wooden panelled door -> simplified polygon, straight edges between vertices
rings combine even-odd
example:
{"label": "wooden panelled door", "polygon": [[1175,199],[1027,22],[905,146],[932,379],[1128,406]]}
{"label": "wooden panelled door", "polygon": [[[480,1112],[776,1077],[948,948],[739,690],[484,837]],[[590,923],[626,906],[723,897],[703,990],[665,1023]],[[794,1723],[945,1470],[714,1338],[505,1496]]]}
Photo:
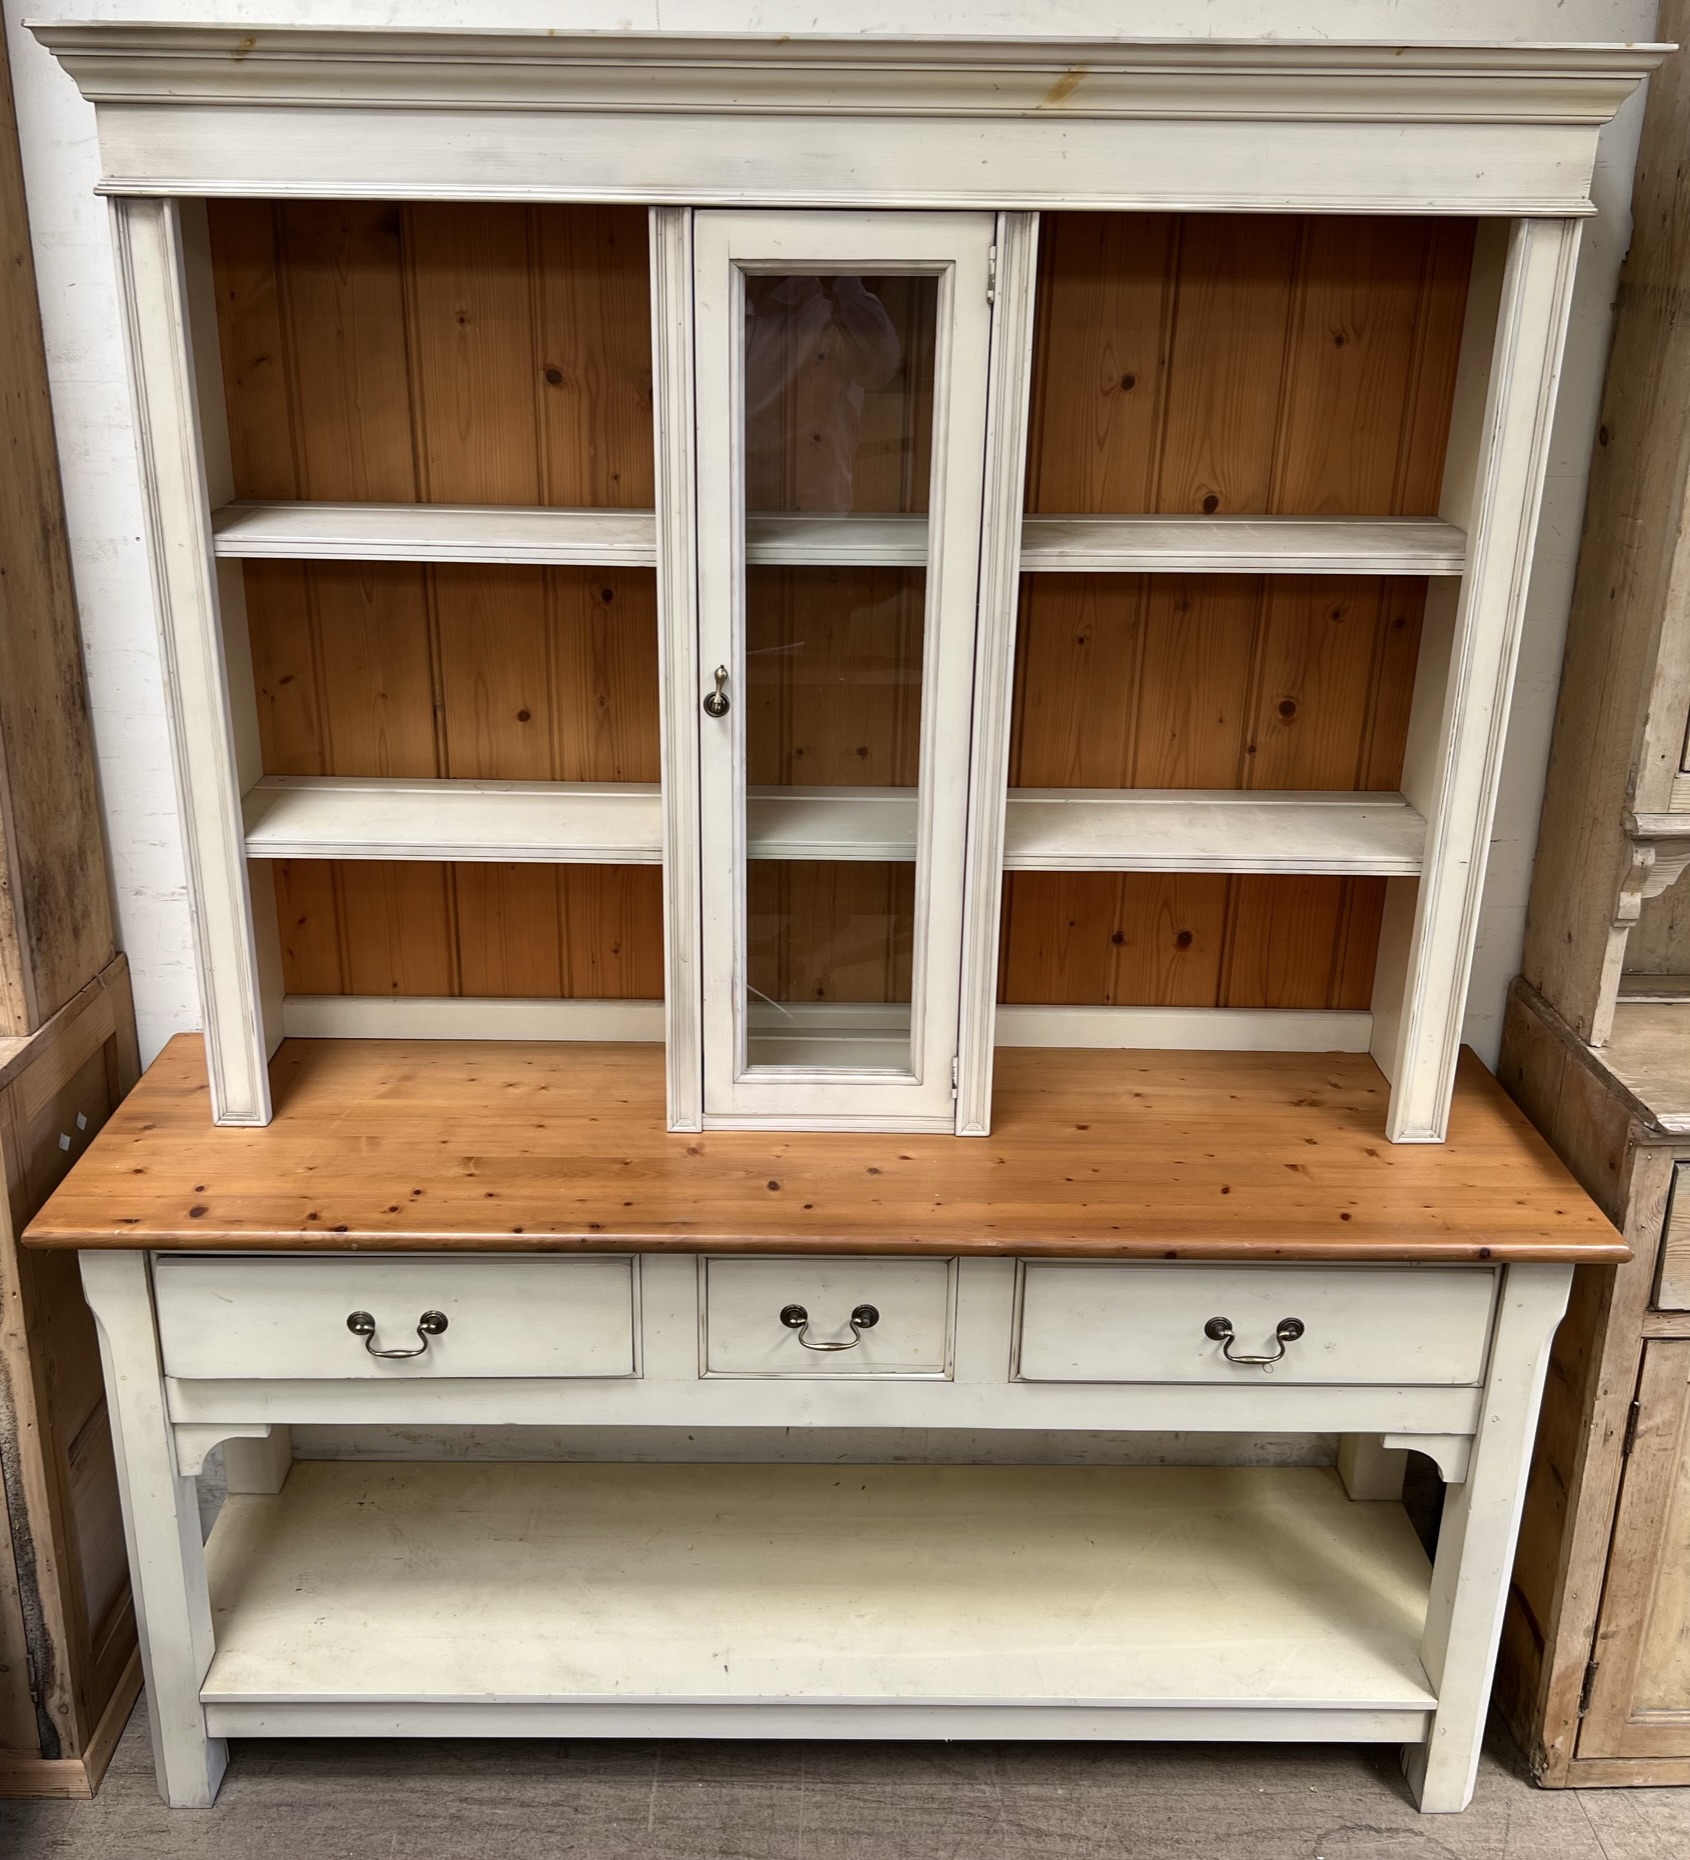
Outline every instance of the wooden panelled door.
{"label": "wooden panelled door", "polygon": [[1635,1439],[1626,1466],[1594,1650],[1588,1709],[1579,1733],[1579,1758],[1661,1758],[1690,1756],[1690,1640],[1684,1625],[1690,1618],[1690,1339],[1658,1339],[1647,1342],[1637,1396]]}
{"label": "wooden panelled door", "polygon": [[953,1128],[975,633],[983,500],[992,215],[718,212],[696,216],[695,265],[701,691],[666,696],[700,705],[705,1120],[941,1130]]}

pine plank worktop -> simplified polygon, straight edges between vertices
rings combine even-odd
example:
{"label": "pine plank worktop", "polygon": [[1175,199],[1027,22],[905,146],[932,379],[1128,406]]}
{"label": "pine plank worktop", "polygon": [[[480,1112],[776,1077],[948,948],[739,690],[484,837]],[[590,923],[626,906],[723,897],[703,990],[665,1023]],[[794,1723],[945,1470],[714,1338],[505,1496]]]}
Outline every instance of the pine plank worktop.
{"label": "pine plank worktop", "polygon": [[1463,1053],[1448,1144],[1391,1146],[1381,1135],[1388,1086],[1367,1056],[1011,1049],[998,1053],[995,1128],[989,1139],[854,1133],[665,1132],[663,1050],[656,1045],[287,1040],[271,1062],[277,1115],[266,1128],[212,1126],[201,1040],[184,1034],[168,1045],[28,1230],[33,1245],[186,1249],[746,1249],[1242,1259],[1624,1260],[1625,1244],[1475,1057]]}

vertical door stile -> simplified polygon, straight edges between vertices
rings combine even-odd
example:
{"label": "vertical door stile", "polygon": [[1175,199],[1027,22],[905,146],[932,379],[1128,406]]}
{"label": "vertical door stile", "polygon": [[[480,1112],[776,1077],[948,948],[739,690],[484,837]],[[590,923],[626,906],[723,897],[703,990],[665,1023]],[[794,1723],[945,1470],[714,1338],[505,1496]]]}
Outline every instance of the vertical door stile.
{"label": "vertical door stile", "polygon": [[651,209],[653,387],[661,724],[660,771],[663,804],[664,1004],[668,1128],[694,1132],[702,1127],[703,1089],[702,1042],[699,759],[697,538],[694,523],[696,492],[692,211],[686,208]]}
{"label": "vertical door stile", "polygon": [[996,233],[974,706],[967,869],[963,919],[962,990],[958,1032],[956,1134],[986,1136],[990,1128],[1003,860],[1032,354],[1039,218],[1037,213],[1001,213]]}

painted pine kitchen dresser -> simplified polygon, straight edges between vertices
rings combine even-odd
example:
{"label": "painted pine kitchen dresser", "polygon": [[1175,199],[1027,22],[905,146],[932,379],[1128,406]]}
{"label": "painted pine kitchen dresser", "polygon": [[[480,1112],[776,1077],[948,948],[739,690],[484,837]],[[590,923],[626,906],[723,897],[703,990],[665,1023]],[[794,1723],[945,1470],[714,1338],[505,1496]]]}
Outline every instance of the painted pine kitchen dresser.
{"label": "painted pine kitchen dresser", "polygon": [[[205,1039],[172,1043],[30,1229],[35,1244],[77,1247],[106,1352],[162,1792],[183,1806],[215,1795],[231,1735],[537,1734],[1319,1738],[1400,1742],[1422,1807],[1459,1810],[1470,1793],[1546,1354],[1574,1264],[1621,1260],[1624,1245],[1458,1042],[1568,306],[1597,135],[1662,47],[388,32],[81,23],[36,29],[96,105],[124,302],[194,907]],[[1335,1433],[1333,1467],[1015,1463],[1018,1439]],[[293,1459],[290,1428],[426,1437],[432,1459]],[[1396,1499],[1407,1449],[1430,1455],[1450,1488],[1432,1565]],[[192,1475],[221,1442],[232,1496],[202,1551]]]}

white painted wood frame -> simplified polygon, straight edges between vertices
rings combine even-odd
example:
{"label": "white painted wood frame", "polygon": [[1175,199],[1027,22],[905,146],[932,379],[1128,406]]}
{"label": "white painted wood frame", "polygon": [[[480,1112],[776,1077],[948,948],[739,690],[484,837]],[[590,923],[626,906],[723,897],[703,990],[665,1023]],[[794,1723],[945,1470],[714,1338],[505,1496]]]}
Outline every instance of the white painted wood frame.
{"label": "white painted wood frame", "polygon": [[221,380],[215,345],[203,208],[196,202],[119,198],[112,203],[114,239],[135,413],[139,462],[188,879],[213,1114],[220,1124],[265,1124],[271,1116],[267,1060],[279,1039],[280,967],[273,908],[252,897],[240,796],[261,772],[239,565],[219,571],[212,539],[210,508],[227,501],[230,487]]}
{"label": "white painted wood frame", "polygon": [[[1663,47],[1117,41],[407,32],[78,23],[37,29],[94,103],[115,216],[217,1117],[234,1123],[268,1118],[265,1061],[284,1020],[267,867],[245,863],[236,801],[260,780],[238,575],[241,557],[656,562],[665,687],[697,686],[691,208],[986,210],[998,215],[1000,339],[990,361],[994,500],[1006,508],[1024,382],[1005,372],[1024,335],[1036,209],[1473,213],[1483,222],[1439,519],[1043,519],[982,529],[982,638],[1001,622],[996,593],[1016,555],[1040,570],[1424,573],[1433,577],[1400,810],[1379,836],[1320,850],[1316,813],[1290,824],[1272,869],[1385,873],[1391,880],[1372,1009],[1371,1050],[1392,1081],[1391,1139],[1441,1140],[1465,995],[1573,268],[1599,131]],[[231,504],[215,356],[208,293],[197,208],[147,196],[252,195],[652,202],[658,510],[649,513]],[[663,788],[671,1122],[696,1128],[702,1103],[699,850],[681,824],[696,819],[697,718],[675,705],[665,724]],[[981,660],[967,913],[971,1006],[958,1035],[958,1129],[983,1130],[989,1084],[989,926],[998,694],[1008,667]],[[769,560],[920,559],[928,545],[921,521],[797,522],[752,515],[747,554]],[[1144,813],[1064,843],[1058,804],[995,829],[1008,865],[1145,870]],[[1238,870],[1240,815],[1197,827],[1196,869]],[[280,842],[300,856],[341,856],[339,829]],[[406,832],[364,843],[426,858],[437,843]],[[589,857],[598,827],[557,853]],[[1417,874],[1411,815],[1426,822]],[[490,810],[486,848],[508,847]]]}
{"label": "white painted wood frame", "polygon": [[[1347,1335],[1394,1323],[1398,1366],[1427,1378],[1412,1388],[1355,1384],[1276,1377],[1200,1354],[1186,1363],[1187,1383],[1080,1380],[1016,1380],[1020,1269],[1012,1259],[963,1259],[929,1323],[952,1327],[943,1372],[841,1376],[830,1358],[801,1376],[705,1374],[702,1257],[663,1253],[639,1258],[637,1374],[593,1378],[442,1375],[402,1364],[349,1379],[339,1373],[339,1275],[353,1303],[369,1304],[368,1275],[379,1271],[389,1305],[408,1314],[441,1273],[467,1269],[431,1256],[241,1260],[237,1269],[279,1279],[302,1271],[324,1281],[305,1362],[283,1351],[284,1378],[167,1377],[159,1351],[157,1296],[144,1253],[85,1254],[84,1281],[101,1330],[146,1647],[162,1792],[179,1806],[209,1802],[222,1770],[222,1734],[392,1734],[615,1735],[657,1727],[688,1735],[1340,1738],[1406,1741],[1410,1782],[1427,1812],[1458,1811],[1469,1799],[1547,1350],[1572,1277],[1567,1265],[1445,1268],[1408,1312],[1398,1282],[1417,1269],[1087,1262],[1085,1272],[1110,1276],[1113,1319],[1088,1305],[1061,1328],[1115,1325],[1129,1311],[1157,1362],[1189,1350],[1198,1317],[1212,1306],[1308,1309],[1313,1324],[1348,1310]],[[236,1483],[259,1495],[289,1482],[287,1423],[381,1427],[590,1426],[606,1440],[617,1427],[849,1429],[866,1448],[872,1429],[1132,1429],[1333,1431],[1366,1438],[1348,1445],[1351,1497],[1332,1511],[1330,1486],[1314,1507],[1339,1527],[1352,1499],[1360,1551],[1376,1486],[1390,1486],[1384,1453],[1412,1446],[1436,1455],[1452,1484],[1435,1566],[1378,1621],[1333,1622],[1331,1651],[1340,1664],[1377,1632],[1391,1639],[1397,1679],[1377,1697],[1292,1683],[1226,1692],[1229,1656],[1203,1639],[1194,1614],[1190,1656],[1216,1683],[1183,1690],[1155,1678],[1163,1627],[1122,1653],[1139,1680],[1108,1701],[1028,1696],[1021,1667],[963,1688],[915,1687],[908,1696],[758,1703],[739,1681],[675,1714],[643,1682],[661,1674],[662,1651],[638,1654],[621,1701],[548,1694],[473,1704],[485,1687],[428,1684],[367,1687],[356,1672],[344,1687],[264,1680],[246,1656],[267,1657],[251,1620],[230,1638],[237,1656],[219,1667],[192,1484],[182,1471],[219,1439],[242,1439]],[[481,1260],[482,1333],[498,1337],[503,1299],[523,1303],[525,1279],[548,1262]],[[884,1275],[911,1262],[855,1257],[836,1291],[857,1297],[862,1279],[889,1309],[900,1295]],[[235,1297],[221,1354],[242,1367],[239,1335],[289,1312]],[[1455,1345],[1444,1318],[1496,1288],[1494,1320]],[[227,1260],[172,1255],[168,1270],[188,1287],[223,1283]],[[734,1259],[734,1272],[762,1275],[753,1303],[774,1306],[787,1295],[777,1261]],[[343,1509],[308,1529],[326,1545],[368,1525]],[[357,1469],[346,1466],[313,1490],[352,1490]],[[413,1481],[426,1513],[428,1467],[382,1477]],[[305,1579],[339,1583],[333,1555]],[[400,1647],[409,1616],[381,1630]],[[1402,1618],[1410,1603],[1426,1611],[1422,1630]],[[1148,1498],[1164,1469],[1140,1468]],[[1210,1547],[1225,1562],[1235,1554],[1222,1533]],[[286,1635],[273,1646],[283,1663],[297,1647]],[[792,1261],[813,1277],[828,1261]],[[314,1617],[333,1620],[326,1590]],[[177,1328],[197,1352],[201,1331]],[[1258,1484],[1286,1475],[1257,1467]]]}
{"label": "white painted wood frame", "polygon": [[[698,676],[690,690],[670,680],[664,702],[699,717],[709,668],[726,667],[727,712],[696,725],[698,742],[704,1125],[953,1130],[969,818],[969,775],[991,322],[990,267],[997,220],[984,214],[710,212],[694,218],[694,352],[697,402]],[[913,953],[909,1035],[857,1064],[753,1064],[748,1057],[747,866],[752,853],[746,771],[744,415],[745,277],[749,272],[929,276],[936,280],[936,319],[915,854]]]}
{"label": "white painted wood frame", "polygon": [[1008,769],[1010,745],[1036,279],[1037,215],[1000,213],[996,232],[987,398],[988,416],[981,535],[969,799],[968,845],[963,906],[961,992],[957,1048],[955,1130],[959,1136],[984,1136],[990,1128]]}
{"label": "white painted wood frame", "polygon": [[699,690],[696,399],[694,371],[693,215],[682,209],[656,207],[650,213],[653,369],[661,749],[667,1119],[670,1130],[695,1131],[703,1127],[703,981],[699,944],[702,913],[699,778],[699,711],[691,696]]}
{"label": "white painted wood frame", "polygon": [[1522,1264],[1507,1267],[1500,1299],[1482,1422],[1471,1437],[1471,1457],[1463,1482],[1448,1489],[1420,1658],[1439,1700],[1427,1741],[1405,1748],[1405,1770],[1422,1812],[1455,1812],[1465,1808],[1472,1797],[1551,1343],[1566,1306],[1572,1274],[1564,1265]]}
{"label": "white painted wood frame", "polygon": [[963,36],[382,30],[76,22],[32,27],[98,107],[104,186],[119,193],[619,201],[724,206],[1032,210],[1085,205],[1099,210],[1284,211],[1562,216],[1588,214],[1597,132],[1668,48],[1655,45],[1111,39]]}
{"label": "white painted wood frame", "polygon": [[1477,926],[1579,242],[1577,220],[1524,219],[1480,228],[1442,493],[1443,515],[1468,533],[1468,563],[1458,586],[1431,584],[1403,777],[1403,794],[1427,819],[1424,867],[1417,887],[1400,880],[1390,887],[1375,985],[1373,1054],[1392,1086],[1386,1133],[1392,1142],[1444,1140]]}
{"label": "white painted wood frame", "polygon": [[227,1743],[208,1734],[198,1692],[215,1651],[196,1490],[192,1477],[178,1472],[159,1359],[147,1255],[136,1251],[81,1254],[83,1290],[96,1320],[118,1475],[155,1766],[161,1795],[173,1806],[210,1806],[228,1763]]}

